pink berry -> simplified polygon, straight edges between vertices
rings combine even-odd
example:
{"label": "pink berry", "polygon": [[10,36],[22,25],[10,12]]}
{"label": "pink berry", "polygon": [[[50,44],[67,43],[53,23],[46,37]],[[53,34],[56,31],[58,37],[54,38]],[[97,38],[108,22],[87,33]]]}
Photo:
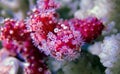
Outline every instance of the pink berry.
{"label": "pink berry", "polygon": [[54,32],[53,33],[49,33],[48,36],[48,40],[45,42],[48,47],[45,49],[48,49],[50,53],[50,56],[51,54],[54,58],[59,59],[66,59],[67,56],[67,60],[70,58],[74,59],[77,58],[80,51],[80,45],[81,47],[83,43],[86,42],[90,42],[98,37],[101,33],[104,27],[103,23],[101,21],[94,17],[89,17],[91,18],[87,18],[82,20],[77,19],[73,19],[66,21],[63,22],[65,23],[58,23],[58,24],[54,30]]}
{"label": "pink berry", "polygon": [[44,74],[48,71],[49,71],[45,63],[45,60],[44,59],[48,57],[38,49],[32,45],[32,42],[27,42],[24,44],[27,49],[22,51],[22,55],[25,57],[26,61],[29,65],[25,67],[25,74]]}
{"label": "pink berry", "polygon": [[26,38],[27,36],[28,38],[29,34],[30,33],[26,32],[26,23],[25,25],[24,21],[18,21],[11,19],[5,19],[4,24],[3,28],[2,26],[1,28],[1,32],[0,37],[3,41],[3,39],[14,40],[12,39],[19,41],[24,41]]}
{"label": "pink berry", "polygon": [[4,48],[6,48],[7,51],[9,51],[10,55],[15,56],[21,51],[17,49],[19,48],[17,43],[13,41],[3,40],[2,39],[2,44]]}
{"label": "pink berry", "polygon": [[[24,21],[17,21],[9,19],[7,20],[5,20],[5,26],[0,29],[2,29],[1,34],[1,39],[3,39],[2,41],[3,47],[7,49],[10,53],[11,55],[16,56],[18,55],[16,54],[20,54],[22,55],[22,59],[23,57],[28,64],[29,62],[29,66],[26,66],[25,69],[25,73],[28,74],[44,74],[49,71],[44,61],[45,57],[46,58],[45,54],[40,51],[39,50],[39,49],[34,46],[32,42],[32,39],[30,38],[30,34],[31,33],[27,32],[27,29]],[[12,33],[9,32],[12,30]]]}
{"label": "pink berry", "polygon": [[[54,31],[47,32],[49,33],[45,36],[48,38],[38,43],[40,45],[37,45],[38,48],[46,53],[46,54],[51,56],[57,59],[58,60],[63,60],[63,59],[67,60],[71,60],[76,59],[79,55],[80,53],[79,52],[81,51],[80,46],[81,46],[83,42],[82,41],[81,35],[79,31],[76,31],[73,29],[72,28],[69,24],[68,21],[64,21],[66,22],[59,22],[56,26],[56,28],[54,28]],[[32,39],[35,40],[34,38]],[[35,42],[37,41],[33,41]]]}
{"label": "pink berry", "polygon": [[90,42],[98,37],[101,33],[104,28],[104,26],[102,22],[100,21],[102,20],[99,20],[95,17],[89,17],[87,18],[82,20],[76,19],[72,19],[71,22],[74,26],[76,30],[79,30],[84,41],[86,42]]}
{"label": "pink berry", "polygon": [[[104,27],[103,23],[101,21],[94,17],[87,18],[82,20],[73,18],[74,19],[62,21],[60,20],[59,19],[58,15],[55,10],[57,9],[57,7],[56,3],[52,0],[38,0],[36,9],[34,9],[32,13],[30,15],[27,20],[27,28],[30,33],[32,40],[33,38],[33,43],[41,50],[45,52],[45,54],[49,55],[59,60],[65,59],[70,60],[77,58],[79,55],[80,49],[81,51],[80,46],[85,42],[90,42],[98,37],[101,33]],[[40,5],[42,6],[39,6]]]}
{"label": "pink berry", "polygon": [[49,32],[53,32],[55,27],[56,27],[57,23],[57,19],[56,12],[48,12],[50,11],[46,12],[40,12],[37,8],[30,16],[27,20],[27,28],[29,32],[31,32],[31,34],[30,34],[32,39],[33,39],[33,43],[34,42],[36,46],[41,45],[41,42],[45,41],[47,39],[47,35]]}
{"label": "pink berry", "polygon": [[44,74],[48,71],[49,71],[43,59],[45,59],[46,58],[44,54],[39,51],[39,50],[34,49],[30,51],[29,52],[26,58],[29,65],[30,66],[26,66],[25,69],[25,74]]}
{"label": "pink berry", "polygon": [[28,36],[30,36],[30,32],[29,34],[26,29],[26,23],[25,25],[24,21],[18,21],[11,19],[5,19],[4,24],[3,28],[2,26],[1,28],[0,39],[1,37],[3,47],[5,47],[10,53],[11,51],[11,56],[13,54],[14,55],[18,55],[16,54],[20,53],[21,49],[25,46],[23,46],[23,42],[26,40],[28,40],[32,39]]}
{"label": "pink berry", "polygon": [[77,58],[79,58],[77,57],[81,54],[79,52],[81,51],[80,46],[83,44],[80,32],[73,29],[72,28],[69,24],[68,21],[63,22],[65,23],[59,23],[55,29],[54,28],[54,33],[49,33],[48,36],[47,43],[49,48],[50,54],[50,55],[58,60],[64,60],[62,59],[69,60],[73,60]]}

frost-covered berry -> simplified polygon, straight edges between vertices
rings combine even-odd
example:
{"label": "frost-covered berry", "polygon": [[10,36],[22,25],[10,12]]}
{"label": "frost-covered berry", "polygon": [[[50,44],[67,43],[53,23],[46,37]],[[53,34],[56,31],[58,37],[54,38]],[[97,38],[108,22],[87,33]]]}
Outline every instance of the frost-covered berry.
{"label": "frost-covered berry", "polygon": [[[32,40],[33,38],[33,43],[41,50],[45,52],[46,54],[51,56],[55,58],[60,60],[63,59],[72,60],[78,57],[79,56],[80,48],[79,48],[81,44],[81,36],[79,31],[71,30],[70,26],[69,26],[67,21],[61,23],[60,21],[58,24],[59,18],[58,20],[58,16],[55,10],[57,8],[57,4],[52,0],[38,0],[37,4],[38,8],[32,10],[34,11],[30,14],[30,17],[28,17],[27,22],[27,28],[30,33]],[[40,5],[42,6],[39,6]]]}
{"label": "frost-covered berry", "polygon": [[95,17],[87,17],[89,18],[81,19],[77,19],[75,18],[71,19],[68,21],[70,26],[72,27],[70,28],[76,30],[74,31],[79,31],[84,42],[90,42],[98,37],[101,33],[104,28],[104,26],[101,20],[100,20]]}
{"label": "frost-covered berry", "polygon": [[20,48],[18,43],[14,41],[9,40],[9,41],[5,39],[6,40],[2,40],[2,45],[5,49],[6,47],[6,50],[11,54],[9,55],[16,56],[19,52],[20,54]]}
{"label": "frost-covered berry", "polygon": [[65,59],[66,60],[73,60],[77,58],[79,58],[77,57],[81,54],[79,52],[81,51],[80,47],[82,44],[83,43],[82,40],[80,32],[73,29],[72,28],[69,24],[68,21],[64,21],[64,23],[59,23],[55,29],[54,28],[54,33],[49,32],[48,37],[47,43],[49,48],[50,54],[51,56],[59,60]]}
{"label": "frost-covered berry", "polygon": [[26,25],[24,21],[19,21],[12,19],[5,19],[4,24],[3,28],[2,26],[1,28],[0,39],[1,37],[3,47],[7,49],[10,53],[12,55],[18,55],[16,54],[20,53],[21,49],[25,48],[24,47],[23,42],[24,44],[24,41],[32,39],[30,37],[30,33],[28,33],[26,29]]}
{"label": "frost-covered berry", "polygon": [[47,39],[40,42],[38,43],[42,43],[37,46],[40,50],[44,51],[47,55],[53,56],[52,57],[57,59],[58,60],[64,60],[62,59],[67,60],[72,60],[77,58],[80,54],[79,52],[81,51],[80,46],[81,46],[83,42],[82,41],[81,35],[79,31],[77,31],[70,26],[68,22],[69,21],[62,21],[64,22],[59,22],[54,29],[53,32],[48,32],[47,36],[46,34],[47,38]]}
{"label": "frost-covered berry", "polygon": [[[21,57],[25,60],[25,62],[29,64],[29,66],[26,66],[25,69],[25,73],[28,74],[44,74],[48,72],[49,71],[44,61],[44,60],[46,57],[44,53],[43,53],[37,48],[33,45],[32,40],[30,36],[30,33],[28,32],[24,21],[17,21],[9,19],[7,20],[5,20],[5,26],[1,27],[2,31],[1,32],[1,39],[3,39],[2,42],[3,47],[7,49],[11,55],[18,56],[18,54],[22,56]],[[11,29],[14,32],[10,33]]]}
{"label": "frost-covered berry", "polygon": [[31,31],[31,38],[32,38],[34,43],[35,43],[36,46],[41,45],[41,41],[42,42],[47,39],[47,36],[48,32],[53,32],[55,27],[57,24],[57,19],[56,12],[48,12],[50,11],[46,12],[40,12],[37,8],[36,10],[32,12],[32,15],[31,13],[29,18],[28,16],[27,23],[27,28],[30,33]]}
{"label": "frost-covered berry", "polygon": [[[26,61],[29,65],[24,67],[26,68],[24,69],[25,73],[26,74],[47,74],[47,72],[49,72],[48,74],[50,74],[50,71],[48,69],[45,63],[45,61],[46,55],[40,51],[35,47],[32,47],[26,44],[26,45],[29,49],[29,46],[31,50],[26,51],[23,52],[24,56],[25,54],[26,60]],[[32,48],[33,49],[31,49],[31,48]]]}
{"label": "frost-covered berry", "polygon": [[104,28],[104,26],[102,22],[98,19],[95,17],[89,17],[87,18],[82,20],[78,23],[80,24],[79,29],[83,38],[85,42],[89,42],[97,38],[101,33]]}
{"label": "frost-covered berry", "polygon": [[13,19],[5,19],[4,24],[4,25],[5,26],[1,27],[1,31],[0,36],[1,40],[6,39],[11,40],[24,41],[26,38],[27,36],[28,38],[29,34],[26,30],[26,23],[25,25],[24,21],[20,20],[22,21],[17,21]]}
{"label": "frost-covered berry", "polygon": [[[28,40],[25,41],[20,43],[18,42],[15,43],[14,41],[9,42],[6,44],[7,43],[2,43],[4,44],[3,47],[5,47],[10,53],[10,54],[18,56],[16,55],[18,54],[22,55],[21,56],[25,61],[25,62],[29,64],[27,67],[26,65],[24,71],[25,73],[26,74],[45,74],[46,72],[50,72],[49,69],[48,69],[46,64],[45,63],[44,59],[47,58],[45,54],[40,51],[39,50],[39,49],[35,47],[32,43],[33,42],[29,40],[27,41]],[[20,48],[20,52],[19,50]]]}
{"label": "frost-covered berry", "polygon": [[36,9],[33,9],[33,10],[27,20],[27,29],[30,33],[30,35],[33,40],[34,45],[38,47],[40,50],[45,52],[45,54],[49,55],[59,60],[63,59],[72,60],[78,57],[79,55],[80,50],[80,46],[85,42],[90,42],[96,38],[100,35],[102,30],[104,27],[101,21],[94,17],[90,17],[82,20],[73,18],[74,19],[69,20],[61,21],[58,16],[58,14],[55,10],[58,8],[56,3],[52,0],[38,0],[37,3]]}

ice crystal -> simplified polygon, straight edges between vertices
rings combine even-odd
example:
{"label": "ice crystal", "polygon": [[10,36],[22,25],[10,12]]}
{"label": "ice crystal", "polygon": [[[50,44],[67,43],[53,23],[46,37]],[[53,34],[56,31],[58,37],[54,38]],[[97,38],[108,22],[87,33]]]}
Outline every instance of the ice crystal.
{"label": "ice crystal", "polygon": [[[91,45],[90,50],[94,55],[94,51],[96,56],[97,55],[98,55],[102,64],[106,67],[108,68],[105,70],[105,73],[108,74],[119,74],[120,72],[119,73],[120,63],[119,65],[120,57],[119,59],[120,55],[120,45],[119,47],[120,43],[120,34],[118,33],[119,34],[115,35],[108,36],[104,38],[103,43],[102,42],[99,44],[97,43],[92,47]],[[98,47],[96,48],[92,48],[94,47]],[[95,52],[96,51],[98,52]]]}
{"label": "ice crystal", "polygon": [[82,9],[76,11],[74,14],[75,17],[78,18],[85,18],[89,16],[95,16],[99,18],[106,18],[108,20],[112,11],[113,7],[113,4],[111,0],[93,0],[95,1],[89,0],[81,0],[80,4],[80,8]]}

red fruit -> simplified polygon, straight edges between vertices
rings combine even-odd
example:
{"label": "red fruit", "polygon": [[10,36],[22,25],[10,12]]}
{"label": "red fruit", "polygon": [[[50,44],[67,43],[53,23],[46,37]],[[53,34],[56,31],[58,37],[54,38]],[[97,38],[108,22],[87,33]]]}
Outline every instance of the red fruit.
{"label": "red fruit", "polygon": [[15,56],[20,52],[18,45],[16,42],[12,41],[8,40],[10,41],[6,40],[3,40],[2,43],[3,47],[7,49],[6,50],[10,52],[10,55]]}
{"label": "red fruit", "polygon": [[51,47],[46,49],[50,50],[49,51],[51,56],[59,60],[63,59],[72,60],[76,58],[77,58],[78,55],[80,51],[80,46],[85,42],[90,42],[98,37],[101,33],[104,27],[103,23],[101,21],[94,17],[89,17],[91,18],[87,18],[83,20],[76,19],[72,19],[64,22],[65,23],[59,23],[55,29],[54,28],[54,33],[50,33],[48,34],[48,38],[47,42],[45,42],[48,47]]}
{"label": "red fruit", "polygon": [[2,26],[1,28],[1,32],[0,37],[2,40],[5,39],[11,40],[24,41],[26,38],[27,36],[28,38],[29,34],[30,33],[26,32],[26,23],[25,25],[24,21],[18,21],[11,19],[5,19],[4,24],[3,28]]}
{"label": "red fruit", "polygon": [[[18,55],[16,54],[20,54],[24,59],[28,64],[29,62],[29,66],[26,66],[25,69],[25,73],[28,74],[46,74],[48,71],[49,73],[49,71],[44,61],[45,57],[46,58],[45,54],[39,51],[39,49],[38,49],[34,46],[30,37],[30,33],[25,30],[27,30],[26,26],[23,21],[17,21],[9,19],[5,21],[5,25],[6,26],[2,27],[1,36],[2,34],[1,38],[3,39],[2,43],[4,48],[5,48],[9,51],[11,55],[16,56]],[[12,29],[12,33],[10,32]]]}
{"label": "red fruit", "polygon": [[82,20],[74,19],[73,19],[70,21],[74,26],[76,30],[79,30],[84,41],[86,42],[90,42],[98,37],[101,33],[104,28],[104,26],[102,22],[100,21],[102,20],[99,20],[95,17],[90,17]]}
{"label": "red fruit", "polygon": [[[25,67],[25,74],[46,74],[49,71],[45,63],[45,61],[44,61],[46,57],[46,55],[38,50],[37,48],[31,45],[30,45],[29,41],[28,43],[25,43],[25,45],[28,49],[26,49],[27,50],[22,52],[23,55],[25,59],[26,58],[26,61],[29,65]],[[28,50],[29,49],[29,50]],[[50,74],[50,73],[49,74]]]}
{"label": "red fruit", "polygon": [[27,32],[26,25],[24,21],[18,21],[11,19],[5,19],[4,24],[3,28],[2,26],[1,29],[1,33],[0,37],[3,41],[2,42],[3,47],[5,47],[11,54],[16,55],[22,51],[20,50],[26,49],[25,45],[24,47],[24,42],[29,41],[31,40],[30,35],[30,34],[31,33]]}
{"label": "red fruit", "polygon": [[34,41],[35,45],[40,46],[41,46],[42,43],[41,42],[45,41],[47,39],[47,35],[49,32],[53,32],[54,29],[57,23],[57,18],[55,14],[57,13],[53,12],[40,12],[37,10],[35,10],[30,16],[28,20],[27,18],[27,27],[29,32],[31,32],[31,37]]}
{"label": "red fruit", "polygon": [[25,71],[24,69],[25,73],[26,74],[51,74],[51,73],[43,62],[39,61],[41,62],[37,62],[29,63],[29,66],[25,68]]}
{"label": "red fruit", "polygon": [[3,47],[7,49],[10,53],[10,54],[15,56],[16,55],[19,53],[20,53],[21,49],[25,48],[23,44],[24,42],[24,41],[32,39],[30,37],[30,33],[27,32],[26,27],[26,23],[25,25],[24,21],[18,21],[11,19],[5,19],[4,24],[3,28],[2,26],[1,29],[1,33],[0,38],[2,39],[2,43]]}
{"label": "red fruit", "polygon": [[[57,59],[58,60],[64,60],[62,59],[67,60],[73,60],[77,58],[80,54],[79,52],[81,51],[80,47],[82,44],[82,39],[79,31],[76,31],[72,29],[71,28],[69,25],[68,21],[63,22],[65,23],[59,23],[56,28],[55,28],[53,33],[51,32],[48,33],[48,38],[45,45],[47,45],[46,49],[48,49],[47,53],[49,51],[51,56]],[[45,47],[42,48],[45,49]]]}
{"label": "red fruit", "polygon": [[[65,59],[69,60],[74,59],[79,55],[80,49],[81,44],[85,42],[90,42],[99,36],[104,27],[101,21],[94,17],[92,17],[85,19],[81,20],[77,19],[73,19],[66,21],[65,21],[61,23],[59,22],[58,24],[58,18],[57,14],[55,10],[57,7],[56,8],[56,3],[52,0],[38,0],[37,7],[37,9],[33,11],[29,18],[28,17],[27,23],[27,27],[31,34],[31,38],[32,38],[34,43],[40,50],[44,51],[47,55],[51,55],[53,57],[57,59]],[[40,4],[41,6],[38,5]]]}

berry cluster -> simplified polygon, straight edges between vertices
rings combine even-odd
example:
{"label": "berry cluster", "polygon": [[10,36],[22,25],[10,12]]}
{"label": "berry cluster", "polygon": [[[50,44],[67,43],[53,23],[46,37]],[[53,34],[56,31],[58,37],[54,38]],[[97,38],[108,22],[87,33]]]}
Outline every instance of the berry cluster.
{"label": "berry cluster", "polygon": [[[95,17],[89,17],[85,19],[78,19],[74,18],[69,20],[65,20],[65,21],[60,19],[56,10],[58,7],[55,2],[52,1],[54,0],[40,0],[37,5],[36,8],[34,8],[27,20],[27,28],[30,33],[32,39],[35,46],[37,46],[40,50],[45,52],[46,55],[49,55],[57,59],[58,60],[66,59],[67,60],[71,60],[75,59],[79,56],[79,52],[81,51],[80,47],[83,43],[88,42],[90,42],[98,37],[101,33],[104,27],[104,26],[100,20],[99,20]],[[40,4],[42,5],[39,5]]]}
{"label": "berry cluster", "polygon": [[1,28],[1,32],[0,36],[1,34],[0,38],[2,41],[3,45],[7,50],[8,48],[8,51],[12,52],[12,56],[13,54],[16,55],[19,53],[20,53],[21,49],[25,48],[24,47],[24,42],[28,40],[30,40],[29,34],[31,34],[27,32],[26,27],[26,23],[25,25],[24,21],[18,21],[11,19],[5,19],[4,24],[3,28],[2,26]]}
{"label": "berry cluster", "polygon": [[[15,20],[11,19],[5,19],[3,28],[2,26],[1,29],[0,39],[2,40],[3,47],[7,49],[11,54],[12,55],[16,56],[19,54],[21,54],[23,58],[29,64],[26,68],[25,66],[25,73],[28,74],[48,74],[50,73],[46,65],[45,66],[45,61],[46,55],[50,55],[52,57],[57,59],[58,60],[73,60],[77,58],[80,54],[79,53],[81,50],[81,48],[80,48],[84,43],[89,42],[90,42],[98,37],[101,33],[104,27],[103,23],[98,19],[95,17],[89,17],[85,19],[78,19],[74,18],[69,20],[61,20],[56,10],[59,6],[59,4],[58,4],[52,0],[38,0],[37,3],[36,7],[33,9],[25,21],[24,20],[20,21]],[[44,53],[41,52],[43,51]]]}
{"label": "berry cluster", "polygon": [[47,56],[34,46],[30,37],[30,33],[28,32],[27,31],[26,25],[24,21],[18,21],[11,19],[5,19],[4,23],[4,27],[1,27],[1,36],[3,47],[7,49],[10,53],[12,56],[16,56],[21,55],[21,56],[25,61],[25,62],[29,64],[28,66],[25,66],[25,74],[44,74],[48,72],[49,72],[45,63],[44,60],[46,57]]}
{"label": "berry cluster", "polygon": [[101,33],[104,27],[103,23],[95,17],[88,17],[88,18],[81,20],[77,19],[73,19],[69,21],[73,24],[70,25],[74,25],[74,28],[79,31],[80,31],[82,37],[84,41],[89,43],[90,42],[98,37]]}

